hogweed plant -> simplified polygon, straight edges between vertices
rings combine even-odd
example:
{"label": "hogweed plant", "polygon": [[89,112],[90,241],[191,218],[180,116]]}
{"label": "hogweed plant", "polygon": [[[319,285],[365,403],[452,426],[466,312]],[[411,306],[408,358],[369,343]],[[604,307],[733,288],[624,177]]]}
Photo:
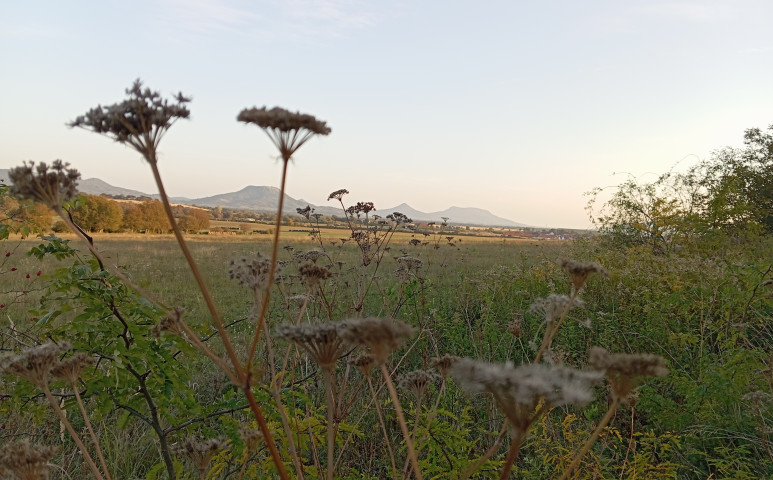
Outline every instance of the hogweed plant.
{"label": "hogweed plant", "polygon": [[[569,279],[569,295],[553,294],[534,302],[531,311],[540,317],[532,362],[519,365],[456,357],[452,346],[429,342],[438,334],[425,317],[426,293],[433,288],[429,264],[417,249],[432,244],[438,250],[442,238],[458,249],[461,241],[441,230],[429,229],[432,241],[413,238],[404,245],[396,245],[397,231],[421,234],[409,217],[397,212],[379,216],[372,202],[344,203],[345,188],[327,197],[341,205],[349,237],[324,242],[319,216],[310,207],[296,210],[310,224],[315,250],[300,251],[287,244],[287,260],[279,260],[280,233],[289,161],[313,136],[330,134],[331,128],[315,117],[279,108],[249,108],[240,112],[236,120],[257,126],[271,139],[282,161],[279,197],[270,255],[257,254],[232,260],[227,275],[248,291],[251,309],[238,328],[248,325],[246,338],[237,337],[236,321],[227,325],[176,220],[158,169],[159,143],[176,121],[189,118],[188,97],[179,94],[168,100],[136,81],[122,102],[90,110],[69,124],[106,136],[139,152],[151,168],[172,231],[205,304],[215,333],[203,337],[179,306],[171,308],[136,286],[123,270],[105,259],[88,234],[75,223],[68,209],[76,194],[79,174],[59,160],[50,165],[29,163],[12,171],[14,194],[39,201],[52,208],[84,243],[98,267],[73,280],[82,296],[97,295],[97,301],[72,320],[89,324],[77,330],[81,352],[66,355],[69,345],[46,343],[4,358],[4,373],[26,379],[40,390],[75,444],[94,479],[124,478],[122,472],[112,471],[91,418],[89,396],[94,397],[125,369],[135,381],[132,387],[111,391],[113,406],[150,426],[157,436],[162,463],[146,474],[155,479],[164,469],[169,479],[179,477],[180,466],[172,457],[185,458],[196,478],[356,478],[371,475],[353,461],[370,450],[376,476],[424,479],[423,465],[437,475],[439,460],[432,453],[440,449],[450,465],[443,478],[511,477],[535,423],[548,420],[554,411],[568,412],[592,402],[597,385],[605,376],[612,395],[610,407],[562,475],[568,478],[643,377],[665,375],[663,358],[644,354],[612,354],[600,348],[591,349],[588,365],[560,366],[553,346],[570,311],[583,305],[580,295],[590,276],[607,273],[599,264],[565,260],[560,264]],[[463,451],[442,442],[435,429],[455,430],[445,422],[454,415],[442,406],[459,402],[457,385],[470,394],[485,394],[498,411],[489,421],[500,433],[489,447],[477,438],[458,442]],[[0,467],[20,478],[47,478],[53,449],[41,447],[38,456],[30,454],[31,444],[21,443],[0,454]],[[195,391],[193,386],[182,387],[188,378],[169,369],[196,348],[218,369],[215,392]],[[52,392],[51,383],[64,381],[82,417],[83,427],[79,433]],[[171,401],[176,396],[217,396],[222,404],[186,414],[184,404]],[[73,255],[62,239],[51,239],[37,252]],[[337,255],[349,248],[357,253],[356,265],[349,267]],[[514,335],[529,327],[522,316],[510,329]],[[503,460],[491,461],[509,436],[509,445]],[[411,300],[417,308],[409,315],[400,308]],[[56,292],[72,292],[72,284],[59,283]],[[116,319],[120,327],[109,330],[104,318]],[[95,377],[105,373],[107,378],[83,380],[86,369]],[[214,336],[221,342],[223,354],[209,340]],[[69,301],[68,297],[52,295],[45,300]],[[137,408],[138,397],[145,401],[146,413]],[[457,430],[457,439],[474,433]],[[399,396],[394,381],[408,395]],[[6,452],[21,451],[12,459]],[[127,319],[127,311],[140,321]]]}

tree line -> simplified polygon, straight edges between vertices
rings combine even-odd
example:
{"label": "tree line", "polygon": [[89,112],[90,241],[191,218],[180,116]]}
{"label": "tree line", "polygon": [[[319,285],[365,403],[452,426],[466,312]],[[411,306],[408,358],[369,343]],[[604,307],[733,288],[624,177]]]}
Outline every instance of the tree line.
{"label": "tree line", "polygon": [[[160,201],[151,199],[136,203],[132,202],[121,202],[102,196],[83,194],[71,202],[67,209],[73,220],[86,232],[130,232],[167,233],[172,230]],[[46,206],[28,201],[20,201],[10,196],[6,196],[0,199],[1,222],[6,225],[26,222],[41,230],[67,231],[63,221],[52,224],[54,213]],[[206,209],[178,205],[171,208],[181,229],[188,233],[195,233],[210,228],[210,215]]]}
{"label": "tree line", "polygon": [[683,172],[670,171],[661,175],[654,182],[644,182],[632,177],[616,187],[605,203],[599,201],[604,195],[605,188],[590,192],[591,199],[588,206],[594,224],[616,242],[626,246],[647,245],[656,253],[662,253],[696,239],[766,236],[773,234],[773,124],[766,130],[756,128],[746,129],[743,148],[727,147],[714,151],[709,158],[701,160]]}

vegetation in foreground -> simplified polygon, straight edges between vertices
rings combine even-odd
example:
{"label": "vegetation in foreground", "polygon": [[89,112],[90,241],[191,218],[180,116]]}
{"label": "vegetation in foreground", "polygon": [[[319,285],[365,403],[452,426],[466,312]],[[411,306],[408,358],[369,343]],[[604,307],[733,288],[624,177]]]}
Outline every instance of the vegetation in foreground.
{"label": "vegetation in foreground", "polygon": [[[272,242],[187,242],[175,221],[156,167],[157,143],[175,120],[189,116],[184,95],[168,101],[136,83],[123,103],[93,110],[73,123],[135,147],[152,167],[176,241],[134,242],[92,237],[70,214],[78,174],[62,163],[16,168],[13,194],[45,203],[76,236],[67,239],[47,234],[33,244],[11,240],[12,227],[6,226],[0,279],[3,295],[0,346],[7,353],[3,358],[0,464],[9,478],[511,478],[764,478],[773,475],[771,446],[771,246],[771,136],[750,130],[745,149],[722,152],[685,175],[665,175],[652,185],[624,183],[596,218],[603,236],[568,245],[491,243],[471,244],[416,230],[410,219],[396,212],[378,219],[367,201],[347,206],[345,189],[330,194],[342,207],[350,233],[346,238],[326,238],[320,233],[303,242],[280,242],[277,224]],[[310,137],[331,133],[323,121],[278,109],[246,109],[238,118],[266,130],[286,162]]]}

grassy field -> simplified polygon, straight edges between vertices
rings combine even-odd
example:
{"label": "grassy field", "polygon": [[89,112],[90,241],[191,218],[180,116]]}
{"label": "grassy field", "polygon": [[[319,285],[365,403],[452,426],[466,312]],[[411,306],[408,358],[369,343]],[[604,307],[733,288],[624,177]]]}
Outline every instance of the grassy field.
{"label": "grassy field", "polygon": [[[417,328],[419,332],[388,361],[398,382],[412,370],[432,370],[432,358],[450,354],[492,362],[531,363],[545,330],[545,314],[531,306],[551,293],[570,294],[571,284],[560,264],[562,257],[601,262],[610,275],[591,279],[582,291],[583,308],[571,311],[549,351],[549,362],[579,367],[586,365],[590,348],[598,345],[617,352],[649,352],[664,356],[670,376],[646,381],[634,400],[620,408],[573,478],[763,478],[773,473],[766,446],[771,409],[766,396],[753,404],[749,392],[770,392],[771,359],[770,295],[759,287],[771,248],[768,242],[745,248],[743,265],[731,260],[738,251],[710,257],[695,249],[658,257],[643,249],[616,249],[595,240],[572,242],[539,242],[486,237],[436,238],[397,233],[379,258],[364,266],[362,252],[353,242],[341,243],[341,231],[324,231],[322,244],[302,232],[283,232],[278,254],[282,269],[271,297],[267,333],[272,342],[259,344],[260,386],[255,388],[288,467],[292,466],[286,421],[308,478],[320,478],[325,469],[326,403],[322,373],[302,350],[275,336],[280,324],[334,322],[347,318],[375,316],[399,319]],[[165,478],[158,443],[160,438],[145,418],[151,415],[141,393],[154,397],[165,441],[180,446],[188,435],[229,438],[231,447],[215,455],[202,478],[236,478],[243,466],[249,479],[273,476],[266,449],[248,450],[236,431],[250,420],[236,391],[204,355],[166,333],[155,341],[150,330],[161,315],[110,278],[104,283],[82,246],[66,235],[81,252],[76,257],[54,260],[52,247],[42,261],[25,254],[41,240],[5,240],[0,275],[2,348],[9,352],[34,339],[66,339],[103,360],[99,368],[84,375],[83,391],[111,470],[124,478]],[[435,377],[421,402],[406,389],[400,395],[425,478],[454,478],[496,443],[504,417],[489,396],[464,394],[456,382]],[[358,352],[347,350],[336,366],[337,478],[392,478],[389,449],[399,471],[408,459],[395,412],[383,390],[376,394],[382,411],[374,411],[366,378],[346,361]],[[93,238],[104,259],[165,306],[185,308],[184,320],[220,355],[224,354],[201,294],[172,236],[105,234]],[[232,260],[271,254],[269,235],[188,235],[190,247],[240,355],[248,350],[261,294],[234,282]],[[584,409],[567,406],[551,410],[533,425],[515,469],[519,478],[551,478],[559,476],[611,403],[604,386],[595,388],[595,401]],[[28,433],[50,444],[59,438],[59,425],[32,387],[5,376],[0,384],[2,398],[0,443]],[[50,478],[78,478],[86,472],[66,436],[61,451],[52,461],[63,468]],[[507,451],[505,444],[472,478],[496,478]],[[123,348],[126,332],[108,305],[115,306],[145,350]],[[311,283],[299,270],[311,260],[331,275]],[[187,469],[183,454],[174,454],[182,478],[197,478]],[[126,367],[148,370],[147,377],[132,377]],[[75,419],[78,413],[70,397],[62,397]],[[281,390],[271,390],[274,378],[284,378]],[[373,377],[376,389],[384,387],[378,376]]]}

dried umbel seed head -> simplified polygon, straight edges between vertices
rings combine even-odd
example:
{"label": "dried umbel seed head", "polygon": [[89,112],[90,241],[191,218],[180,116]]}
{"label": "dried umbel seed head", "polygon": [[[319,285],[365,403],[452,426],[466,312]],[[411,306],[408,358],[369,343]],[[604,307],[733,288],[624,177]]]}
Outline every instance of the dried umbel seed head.
{"label": "dried umbel seed head", "polygon": [[52,446],[32,444],[27,440],[22,440],[21,442],[4,445],[0,452],[0,475],[3,467],[16,476],[4,477],[10,479],[17,478],[21,480],[31,480],[48,479],[48,462],[54,455],[57,449]]}
{"label": "dried umbel seed head", "polygon": [[589,355],[589,363],[592,367],[605,372],[614,396],[622,401],[626,399],[637,385],[642,377],[661,377],[667,375],[668,371],[663,357],[652,354],[641,354],[609,353],[606,349],[599,347],[593,347]]}
{"label": "dried umbel seed head", "polygon": [[593,399],[592,386],[603,377],[601,372],[583,371],[561,366],[550,366],[542,364],[524,365],[515,368],[512,364],[491,364],[463,357],[450,367],[450,373],[464,388],[473,393],[491,393],[498,407],[511,423],[515,429],[523,433],[536,418],[536,408],[540,402],[544,402],[544,408],[551,408],[566,405],[585,405]]}
{"label": "dried umbel seed head", "polygon": [[303,348],[322,369],[330,370],[334,368],[337,360],[344,352],[346,343],[340,334],[341,323],[324,323],[316,325],[283,325],[277,328],[277,336],[288,340]]}
{"label": "dried umbel seed head", "polygon": [[240,424],[238,428],[238,432],[242,440],[247,448],[248,452],[252,452],[256,451],[258,446],[264,439],[262,432],[258,429],[253,428],[245,424]]}
{"label": "dried umbel seed head", "polygon": [[585,283],[589,276],[595,273],[607,275],[607,271],[602,266],[597,263],[589,262],[584,263],[565,259],[561,261],[561,266],[568,274],[573,285],[575,292],[579,291]]}
{"label": "dried umbel seed head", "polygon": [[292,258],[298,261],[309,261],[315,264],[319,258],[330,258],[324,251],[314,250],[304,251],[294,253]]}
{"label": "dried umbel seed head", "polygon": [[138,79],[126,91],[127,97],[124,101],[104,107],[99,106],[78,117],[68,125],[72,127],[80,127],[107,136],[117,142],[130,145],[143,155],[148,162],[156,163],[155,149],[166,131],[179,119],[186,119],[191,115],[186,105],[191,100],[180,92],[170,100],[162,98],[160,94],[142,86],[142,82]]}
{"label": "dried umbel seed head", "polygon": [[396,226],[402,224],[411,223],[413,220],[406,215],[399,212],[395,212],[386,216],[386,218],[390,221],[395,222]]}
{"label": "dried umbel seed head", "polygon": [[332,131],[325,122],[317,119],[312,115],[296,112],[294,113],[279,107],[275,107],[269,110],[265,107],[259,108],[254,107],[242,110],[237,117],[238,121],[255,124],[266,132],[280,152],[283,159],[286,163],[300,147],[314,135],[327,135]]}
{"label": "dried umbel seed head", "polygon": [[347,363],[361,370],[365,375],[369,375],[372,369],[375,364],[375,360],[372,354],[365,352],[352,356],[349,358]]}
{"label": "dried umbel seed head", "polygon": [[193,463],[202,479],[208,470],[212,458],[218,451],[227,447],[227,442],[221,438],[209,439],[198,439],[193,436],[189,436],[182,442],[173,448],[174,453],[178,455],[187,457]]}
{"label": "dried umbel seed head", "polygon": [[58,361],[61,354],[65,351],[71,349],[71,344],[62,341],[60,344],[48,343],[39,345],[26,350],[16,355],[11,355],[4,358],[5,367],[2,369],[5,373],[18,376],[26,379],[40,387],[48,384],[50,372],[52,368]]}
{"label": "dried umbel seed head", "polygon": [[538,299],[530,306],[530,312],[543,314],[545,319],[545,323],[550,326],[570,309],[582,306],[584,302],[579,298],[572,298],[566,295],[552,294],[547,297]]}
{"label": "dried umbel seed head", "polygon": [[514,337],[519,338],[522,333],[523,315],[516,315],[513,320],[507,325],[507,329],[509,333],[511,333]]}
{"label": "dried umbel seed head", "polygon": [[69,164],[56,159],[50,167],[42,162],[38,164],[24,162],[23,166],[17,167],[10,170],[8,176],[12,184],[9,189],[10,193],[18,198],[36,201],[44,204],[58,213],[62,212],[62,204],[74,198],[77,194],[77,182],[81,175],[76,170],[68,168]]}
{"label": "dried umbel seed head", "polygon": [[340,189],[335,191],[330,194],[327,200],[329,201],[329,200],[333,199],[341,201],[344,195],[351,193],[348,190],[344,189]]}
{"label": "dried umbel seed head", "polygon": [[423,262],[419,259],[411,256],[405,255],[397,258],[396,260],[401,266],[409,271],[417,271],[422,268]]}
{"label": "dried umbel seed head", "polygon": [[448,371],[453,364],[460,359],[460,357],[452,355],[447,354],[440,357],[435,357],[431,359],[430,364],[432,366],[438,370],[443,378],[446,378],[448,374]]}
{"label": "dried umbel seed head", "polygon": [[181,307],[175,307],[168,315],[161,319],[158,325],[154,326],[152,330],[153,335],[158,338],[162,332],[168,332],[181,336],[184,330],[182,324],[182,316],[185,310]]}
{"label": "dried umbel seed head", "polygon": [[360,319],[351,319],[341,322],[341,327],[339,334],[348,342],[353,345],[360,345],[368,347],[373,355],[376,363],[382,365],[391,352],[397,348],[415,333],[415,328],[399,320],[375,317],[369,317]]}
{"label": "dried umbel seed head", "polygon": [[305,284],[308,288],[312,288],[332,276],[332,274],[329,269],[323,266],[320,266],[312,262],[306,262],[299,267],[299,272]]}
{"label": "dried umbel seed head", "polygon": [[424,370],[415,370],[403,375],[401,375],[398,381],[398,387],[408,391],[414,394],[419,402],[420,402],[429,389],[430,386],[435,383],[438,377],[435,373]]}
{"label": "dried umbel seed head", "polygon": [[94,364],[94,359],[86,353],[78,352],[72,356],[61,360],[55,364],[51,370],[50,374],[55,377],[64,379],[71,384],[76,384],[82,373],[85,369]]}
{"label": "dried umbel seed head", "polygon": [[[263,289],[267,283],[271,265],[271,259],[260,253],[257,253],[255,257],[251,259],[243,257],[231,260],[230,267],[228,272],[229,278],[234,280],[242,286],[258,291]],[[276,266],[275,273],[275,277],[281,274],[279,265]]]}

